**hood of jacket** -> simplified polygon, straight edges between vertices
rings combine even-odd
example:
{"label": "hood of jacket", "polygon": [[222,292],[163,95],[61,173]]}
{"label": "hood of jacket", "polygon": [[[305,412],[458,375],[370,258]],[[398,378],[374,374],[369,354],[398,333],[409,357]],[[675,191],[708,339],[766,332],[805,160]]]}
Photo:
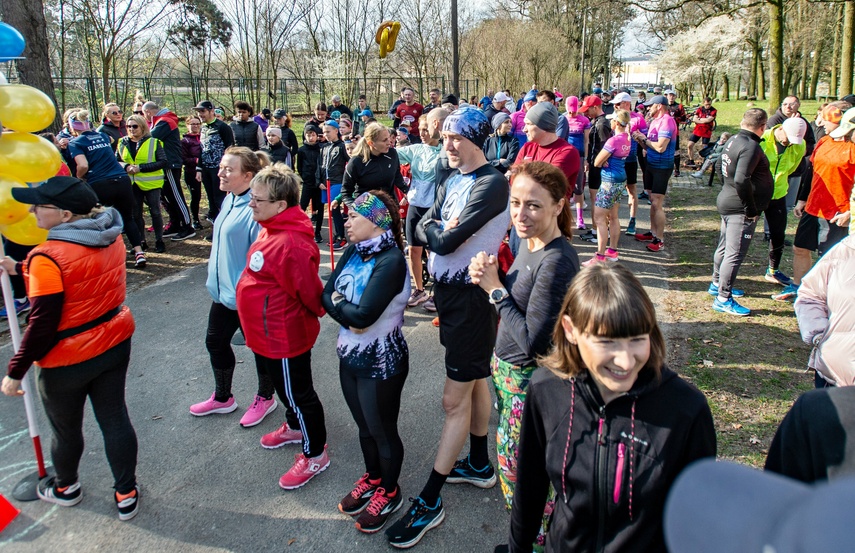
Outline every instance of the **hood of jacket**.
{"label": "hood of jacket", "polygon": [[163,107],[152,119],[152,127],[159,123],[159,122],[164,121],[169,125],[170,130],[177,129],[179,121],[177,115],[173,112]]}
{"label": "hood of jacket", "polygon": [[49,230],[48,239],[68,242],[90,247],[106,247],[111,245],[121,233],[123,228],[123,221],[117,210],[112,207],[107,207],[104,212],[98,214],[93,218],[81,219],[58,225]]}
{"label": "hood of jacket", "polygon": [[105,115],[102,119],[101,124],[105,126],[113,127],[119,129],[126,129],[126,122],[123,118],[120,122],[118,126],[107,117]]}
{"label": "hood of jacket", "polygon": [[294,232],[304,234],[310,237],[314,237],[314,231],[307,215],[300,209],[299,205],[295,205],[272,217],[263,221],[259,221],[259,224],[270,233],[286,232]]}

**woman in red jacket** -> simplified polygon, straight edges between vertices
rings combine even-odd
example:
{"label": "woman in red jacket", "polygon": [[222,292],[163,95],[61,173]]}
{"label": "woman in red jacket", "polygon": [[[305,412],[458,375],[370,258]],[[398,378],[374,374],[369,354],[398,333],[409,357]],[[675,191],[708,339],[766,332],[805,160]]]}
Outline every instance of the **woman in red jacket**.
{"label": "woman in red jacket", "polygon": [[318,276],[319,254],[310,220],[299,206],[301,179],[284,164],[276,164],[260,171],[252,180],[249,205],[262,229],[248,252],[247,265],[237,285],[237,308],[247,345],[254,353],[258,368],[269,375],[281,400],[290,406],[287,425],[302,431],[302,453],[296,455],[294,465],[278,480],[282,489],[297,489],[330,465],[326,450],[326,434],[323,407],[313,386],[311,371],[311,350],[320,331],[319,319],[324,313],[321,303],[322,284]]}

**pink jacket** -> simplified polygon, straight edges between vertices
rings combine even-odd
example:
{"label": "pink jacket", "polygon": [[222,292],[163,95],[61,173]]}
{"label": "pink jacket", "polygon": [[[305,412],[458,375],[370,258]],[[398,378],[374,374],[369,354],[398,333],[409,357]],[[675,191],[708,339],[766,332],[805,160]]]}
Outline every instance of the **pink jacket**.
{"label": "pink jacket", "polygon": [[855,292],[855,235],[850,235],[824,255],[802,280],[795,309],[803,341],[814,346],[807,365],[819,372],[826,380],[839,386],[855,385]]}

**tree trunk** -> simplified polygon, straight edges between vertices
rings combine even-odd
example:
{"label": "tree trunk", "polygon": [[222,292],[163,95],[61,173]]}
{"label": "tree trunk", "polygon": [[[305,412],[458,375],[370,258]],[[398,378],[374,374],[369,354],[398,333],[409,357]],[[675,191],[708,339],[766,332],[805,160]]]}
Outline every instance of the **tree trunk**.
{"label": "tree trunk", "polygon": [[[769,106],[772,111],[777,110],[783,99],[783,88],[782,90],[784,67],[783,61],[784,47],[784,23],[783,0],[769,0],[768,5],[769,27],[769,77],[770,83]],[[765,91],[761,90],[760,99],[764,99]]]}
{"label": "tree trunk", "polygon": [[[23,55],[26,59],[17,62],[17,68],[21,83],[37,88],[49,96],[56,107],[56,96],[50,68],[49,48],[44,8],[42,0],[3,0],[0,4],[0,15],[5,22],[18,30],[25,37],[26,45]],[[56,119],[49,130],[57,133],[61,126]]]}
{"label": "tree trunk", "polygon": [[451,0],[451,24],[452,58],[452,90],[455,95],[459,97],[460,92],[459,85],[460,70],[459,47],[458,9],[458,5],[457,0]]}
{"label": "tree trunk", "polygon": [[835,10],[833,45],[833,58],[832,62],[828,96],[837,97],[837,91],[839,83],[840,50],[841,42],[842,6],[837,6]]}
{"label": "tree trunk", "polygon": [[756,96],[757,86],[757,73],[759,52],[759,48],[757,44],[752,44],[752,50],[748,81],[747,85],[746,96]]}
{"label": "tree trunk", "polygon": [[825,35],[823,34],[820,38],[819,43],[813,53],[814,57],[813,60],[813,65],[811,71],[811,75],[807,97],[810,99],[817,99],[817,87],[821,70],[821,66],[822,52],[826,43]]}
{"label": "tree trunk", "polygon": [[730,89],[729,78],[727,74],[723,74],[723,81],[722,94],[720,100],[721,101],[725,102],[729,101]]}
{"label": "tree trunk", "polygon": [[758,79],[758,83],[757,98],[760,100],[766,100],[766,77],[763,56],[763,50],[761,46],[758,51],[757,67]]}
{"label": "tree trunk", "polygon": [[841,62],[840,73],[839,94],[838,98],[853,93],[853,55],[855,55],[855,37],[852,36],[855,29],[855,0],[847,0],[844,5],[843,36],[840,58]]}

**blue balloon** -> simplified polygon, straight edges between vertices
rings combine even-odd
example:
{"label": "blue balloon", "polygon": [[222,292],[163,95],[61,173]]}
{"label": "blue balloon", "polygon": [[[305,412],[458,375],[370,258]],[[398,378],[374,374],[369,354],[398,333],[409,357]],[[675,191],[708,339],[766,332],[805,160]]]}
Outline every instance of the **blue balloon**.
{"label": "blue balloon", "polygon": [[0,21],[0,60],[6,60],[20,57],[24,50],[26,45],[25,40],[21,33],[13,27]]}

